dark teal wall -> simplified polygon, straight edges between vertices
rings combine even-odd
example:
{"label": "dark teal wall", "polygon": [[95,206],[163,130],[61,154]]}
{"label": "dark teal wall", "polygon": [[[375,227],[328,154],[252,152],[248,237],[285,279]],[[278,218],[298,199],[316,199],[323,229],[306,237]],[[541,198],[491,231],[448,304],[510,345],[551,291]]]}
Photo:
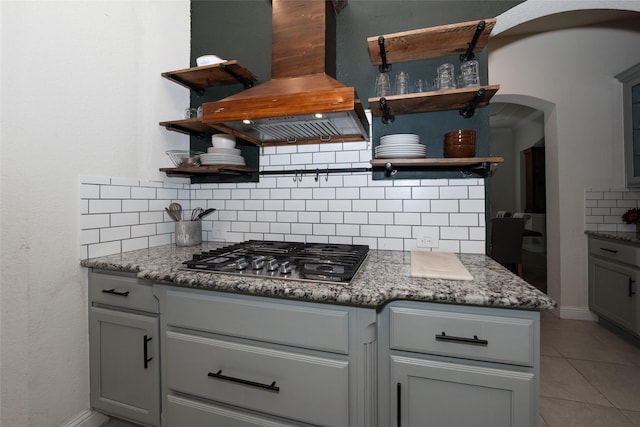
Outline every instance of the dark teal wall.
{"label": "dark teal wall", "polygon": [[[471,1],[449,0],[426,1],[380,0],[350,0],[348,4],[340,13],[337,20],[337,78],[345,85],[354,86],[366,109],[368,105],[367,98],[372,96],[377,68],[371,64],[366,41],[367,37],[440,25],[495,17],[523,1]],[[195,65],[195,58],[204,54],[214,53],[226,59],[236,59],[255,74],[262,83],[270,78],[271,42],[271,5],[265,0],[238,0],[232,1],[192,0],[192,28],[191,65]],[[427,144],[428,157],[441,157],[442,136],[447,131],[460,128],[475,128],[478,132],[478,155],[490,155],[488,136],[488,108],[477,109],[476,115],[470,119],[462,119],[457,111],[399,116],[393,124],[386,126],[382,125],[379,119],[374,118],[374,144],[381,135],[392,133],[419,133],[423,143]],[[452,62],[458,67],[459,59],[454,57],[394,64],[391,76],[402,70],[408,71],[412,80],[422,78],[431,81],[435,75],[435,69],[441,62]],[[241,85],[231,87],[210,89],[204,97],[192,96],[192,105],[196,106],[208,101],[222,98],[243,89]],[[481,62],[481,83],[487,85],[487,49],[476,57]]]}

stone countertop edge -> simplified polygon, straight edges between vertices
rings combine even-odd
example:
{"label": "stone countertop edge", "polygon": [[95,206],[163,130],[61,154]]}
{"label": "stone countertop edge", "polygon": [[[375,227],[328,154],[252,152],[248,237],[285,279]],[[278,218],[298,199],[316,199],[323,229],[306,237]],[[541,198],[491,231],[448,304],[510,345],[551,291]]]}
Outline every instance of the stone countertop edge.
{"label": "stone countertop edge", "polygon": [[200,245],[188,247],[167,245],[82,260],[81,265],[88,268],[135,273],[137,278],[154,282],[198,289],[305,301],[346,305],[379,309],[391,300],[404,300],[529,310],[553,309],[557,306],[555,301],[502,266],[486,255],[456,254],[473,277],[473,281],[419,278],[410,276],[410,251],[371,250],[366,261],[350,284],[336,284],[308,281],[236,276],[217,273],[186,271],[181,269],[183,260],[191,259],[192,254],[224,246],[231,243],[205,242]]}
{"label": "stone countertop edge", "polygon": [[586,230],[584,234],[590,235],[596,237],[604,238],[626,242],[640,245],[640,236],[635,232],[604,231],[600,231]]}

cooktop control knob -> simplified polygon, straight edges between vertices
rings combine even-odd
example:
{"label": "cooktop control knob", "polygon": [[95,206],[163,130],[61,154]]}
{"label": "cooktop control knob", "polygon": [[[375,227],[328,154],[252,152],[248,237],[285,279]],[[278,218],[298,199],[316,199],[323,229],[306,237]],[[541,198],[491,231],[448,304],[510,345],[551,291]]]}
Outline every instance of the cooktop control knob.
{"label": "cooktop control knob", "polygon": [[291,273],[292,269],[292,267],[290,261],[283,261],[281,265],[280,266],[280,273],[284,274],[288,274]]}
{"label": "cooktop control knob", "polygon": [[267,270],[270,271],[276,271],[279,267],[279,265],[276,259],[275,258],[271,258],[267,260]]}
{"label": "cooktop control knob", "polygon": [[247,268],[249,264],[245,258],[241,258],[236,261],[236,270],[243,270]]}
{"label": "cooktop control knob", "polygon": [[265,261],[265,257],[264,256],[260,256],[255,258],[252,260],[252,269],[257,270],[263,269]]}

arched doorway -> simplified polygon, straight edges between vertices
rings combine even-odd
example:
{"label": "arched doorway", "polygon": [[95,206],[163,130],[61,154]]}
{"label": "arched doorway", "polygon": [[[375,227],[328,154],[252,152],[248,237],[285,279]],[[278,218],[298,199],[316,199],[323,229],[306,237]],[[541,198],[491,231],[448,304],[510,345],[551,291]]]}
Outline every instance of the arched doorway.
{"label": "arched doorway", "polygon": [[[640,35],[637,24],[640,10],[640,2],[550,2],[526,1],[499,16],[489,44],[489,76],[501,85],[500,94],[511,97],[507,101],[544,110],[545,143],[546,151],[548,294],[558,302],[560,317],[592,320],[588,307],[586,239],[584,233],[584,188],[599,186],[618,187],[623,184],[623,153],[617,116],[621,105],[614,75],[640,61],[635,49]],[[594,103],[594,93],[607,102]],[[521,102],[518,97],[533,103]],[[495,96],[492,102],[500,100]]]}
{"label": "arched doorway", "polygon": [[508,102],[510,96],[496,96],[490,105],[490,129],[491,155],[504,158],[504,162],[498,167],[488,186],[488,220],[499,215],[509,215],[525,217],[525,230],[522,247],[522,275],[525,280],[543,292],[547,292],[546,204],[544,111],[529,106]]}

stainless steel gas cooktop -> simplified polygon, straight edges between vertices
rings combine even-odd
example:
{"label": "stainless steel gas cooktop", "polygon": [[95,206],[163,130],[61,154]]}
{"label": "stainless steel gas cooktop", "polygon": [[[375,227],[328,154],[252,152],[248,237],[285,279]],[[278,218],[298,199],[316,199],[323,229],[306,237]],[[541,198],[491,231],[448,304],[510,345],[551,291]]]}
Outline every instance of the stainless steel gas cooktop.
{"label": "stainless steel gas cooktop", "polygon": [[368,255],[369,247],[364,245],[305,243],[249,240],[244,242],[231,245],[193,255],[193,259],[183,262],[186,269],[245,276],[257,276],[267,278],[305,280],[348,284],[356,274]]}

